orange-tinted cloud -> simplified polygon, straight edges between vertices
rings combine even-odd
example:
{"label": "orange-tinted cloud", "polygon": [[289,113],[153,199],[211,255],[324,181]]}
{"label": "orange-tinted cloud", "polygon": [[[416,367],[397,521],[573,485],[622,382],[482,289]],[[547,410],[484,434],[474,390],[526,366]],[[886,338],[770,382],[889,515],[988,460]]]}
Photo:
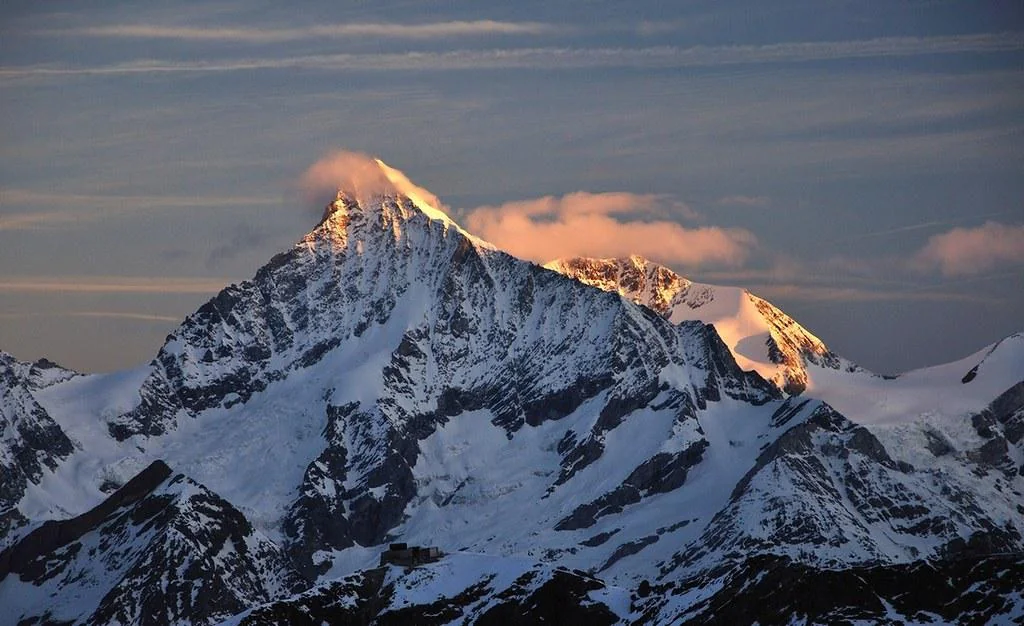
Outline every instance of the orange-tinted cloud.
{"label": "orange-tinted cloud", "polygon": [[358,152],[340,150],[328,154],[307,169],[299,180],[299,186],[305,201],[319,208],[333,199],[340,189],[359,199],[376,195],[399,193],[443,211],[443,204],[430,192],[413,184],[402,172],[388,166],[378,159]]}
{"label": "orange-tinted cloud", "polygon": [[956,228],[946,233],[932,236],[924,247],[915,256],[914,265],[919,268],[928,269],[938,268],[945,276],[961,276],[981,273],[1002,265],[1024,263],[1024,225],[1006,225],[995,222],[987,222],[981,226],[973,228]]}
{"label": "orange-tinted cloud", "polygon": [[[650,219],[650,215],[665,215],[665,197],[647,194],[575,192],[561,197],[548,196],[532,200],[505,203],[499,206],[485,206],[470,211],[462,222],[469,231],[515,255],[540,262],[575,256],[608,257],[638,254],[659,262],[691,266],[720,265],[737,266],[743,263],[757,240],[748,230],[713,227],[688,228],[668,219]],[[679,205],[683,213],[689,210]]]}

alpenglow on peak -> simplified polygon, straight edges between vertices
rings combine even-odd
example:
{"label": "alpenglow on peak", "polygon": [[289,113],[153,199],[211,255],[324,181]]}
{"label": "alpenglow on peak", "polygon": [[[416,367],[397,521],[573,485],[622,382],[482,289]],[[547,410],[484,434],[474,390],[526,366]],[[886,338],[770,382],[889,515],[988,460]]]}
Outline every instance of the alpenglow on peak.
{"label": "alpenglow on peak", "polygon": [[431,192],[415,184],[401,171],[388,165],[381,159],[355,152],[337,152],[329,155],[308,168],[299,181],[307,200],[327,203],[320,221],[315,228],[300,240],[299,244],[307,247],[319,241],[330,241],[332,246],[346,247],[352,239],[351,226],[358,223],[360,229],[369,224],[361,219],[349,220],[354,214],[375,215],[379,218],[368,222],[384,224],[398,236],[408,222],[415,221],[423,223],[439,222],[445,231],[454,229],[480,249],[494,250],[493,245],[470,234],[447,214],[445,205]]}
{"label": "alpenglow on peak", "polygon": [[346,151],[338,151],[327,155],[309,167],[301,177],[300,185],[307,197],[321,203],[329,198],[335,200],[350,199],[364,208],[379,204],[383,197],[407,197],[416,208],[432,219],[454,224],[435,195],[411,182],[403,172],[386,164],[382,160],[362,153]]}

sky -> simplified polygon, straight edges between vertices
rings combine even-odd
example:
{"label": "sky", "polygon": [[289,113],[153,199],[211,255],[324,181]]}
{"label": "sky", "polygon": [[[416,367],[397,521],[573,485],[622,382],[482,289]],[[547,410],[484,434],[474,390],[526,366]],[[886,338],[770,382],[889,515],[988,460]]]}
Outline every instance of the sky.
{"label": "sky", "polygon": [[744,286],[782,308],[838,353],[876,372],[893,373],[959,359],[1024,328],[1024,6],[1018,1],[915,1],[469,2],[162,2],[13,2],[0,6],[0,348],[28,361],[44,357],[85,372],[109,371],[147,363],[177,324],[225,285],[243,280],[313,227],[320,214],[301,194],[304,177],[345,150],[377,156],[438,197],[464,228],[526,259],[641,254],[699,282]]}

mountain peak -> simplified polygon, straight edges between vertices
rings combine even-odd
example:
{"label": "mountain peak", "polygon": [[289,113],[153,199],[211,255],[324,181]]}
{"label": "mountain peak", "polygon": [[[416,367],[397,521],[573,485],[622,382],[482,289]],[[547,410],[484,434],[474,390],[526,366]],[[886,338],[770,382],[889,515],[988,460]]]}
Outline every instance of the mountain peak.
{"label": "mountain peak", "polygon": [[623,258],[607,258],[597,259],[580,257],[550,261],[545,267],[606,291],[616,292],[634,302],[649,307],[665,317],[669,318],[677,296],[693,285],[690,281],[667,268],[638,255],[633,254]]}
{"label": "mountain peak", "polygon": [[364,238],[368,226],[375,225],[394,232],[396,239],[406,230],[406,223],[419,222],[424,225],[439,221],[444,231],[452,228],[480,248],[493,249],[492,245],[471,235],[463,229],[447,214],[445,206],[434,194],[415,184],[402,172],[379,159],[358,153],[340,152],[325,158],[310,168],[303,177],[302,184],[310,198],[332,195],[333,199],[327,204],[318,225],[299,242],[299,246],[308,247],[328,241],[333,248],[345,247]]}
{"label": "mountain peak", "polygon": [[414,209],[431,219],[441,221],[448,225],[454,225],[437,196],[416,185],[401,171],[390,166],[378,158],[356,152],[340,151],[326,156],[308,169],[303,176],[300,184],[310,198],[334,197],[324,214],[323,223],[339,210],[368,209],[388,204],[387,199],[395,200],[395,204],[402,205],[401,197],[409,200],[407,209]]}
{"label": "mountain peak", "polygon": [[389,166],[381,160],[375,158],[374,161],[396,194],[403,196],[411,200],[414,206],[433,220],[439,220],[450,225],[455,225],[445,211],[444,206],[435,195],[411,182],[403,172]]}
{"label": "mountain peak", "polygon": [[636,255],[623,258],[572,258],[549,262],[545,267],[602,290],[617,293],[633,302],[648,307],[673,323],[695,320],[713,324],[743,369],[756,371],[788,394],[801,393],[808,385],[807,362],[822,364],[834,369],[842,364],[824,343],[775,306],[739,287],[717,286],[692,282],[666,267]]}

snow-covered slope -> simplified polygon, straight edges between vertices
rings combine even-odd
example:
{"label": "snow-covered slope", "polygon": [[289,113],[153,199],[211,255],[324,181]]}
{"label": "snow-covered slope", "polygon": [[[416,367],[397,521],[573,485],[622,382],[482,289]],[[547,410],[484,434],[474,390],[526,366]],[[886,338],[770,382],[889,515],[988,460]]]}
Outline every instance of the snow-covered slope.
{"label": "snow-covered slope", "polygon": [[21,362],[5,352],[0,352],[0,549],[14,537],[13,531],[28,521],[17,508],[29,484],[37,483],[43,479],[45,471],[54,468],[72,452],[72,444],[60,427],[36,401],[34,392],[74,377],[75,373],[44,360],[32,364]]}
{"label": "snow-covered slope", "polygon": [[211,624],[253,605],[296,590],[301,579],[288,568],[280,549],[255,530],[235,508],[211,492],[157,460],[95,508],[73,519],[41,525],[0,554],[0,604],[9,623],[24,623],[42,619],[42,623],[193,624]]}
{"label": "snow-covered slope", "polygon": [[838,410],[857,422],[870,425],[898,424],[917,419],[931,419],[956,418],[982,410],[996,397],[1020,381],[1024,372],[1024,333],[1017,333],[956,362],[912,371],[893,377],[874,376],[863,371],[845,372],[810,366],[813,383],[807,394],[825,399]]}
{"label": "snow-covered slope", "polygon": [[808,387],[808,367],[812,365],[831,370],[850,371],[859,369],[828,350],[824,343],[775,306],[741,288],[695,283],[662,266],[637,256],[621,259],[576,258],[552,261],[545,266],[589,285],[611,292],[615,292],[632,301],[650,308],[675,324],[694,320],[713,324],[742,369],[755,371],[789,394],[798,394]]}
{"label": "snow-covered slope", "polygon": [[[160,458],[235,512],[315,588],[307,596],[266,598],[284,612],[342,588],[358,596],[369,575],[329,582],[376,565],[382,545],[394,540],[486,554],[505,563],[459,578],[486,608],[510,587],[477,584],[521,559],[545,564],[537,580],[547,580],[558,566],[578,569],[633,591],[661,586],[664,603],[634,598],[630,615],[674,624],[730,585],[727,568],[814,568],[893,567],[968,553],[1019,552],[1024,546],[1020,441],[1024,375],[1017,338],[1009,339],[978,362],[886,380],[849,365],[773,306],[741,290],[697,285],[641,260],[565,263],[598,288],[509,256],[461,231],[427,193],[390,168],[382,171],[393,187],[385,193],[341,192],[312,232],[239,285],[229,286],[187,318],[171,335],[148,366],[111,375],[75,377],[43,388],[16,384],[20,407],[38,406],[73,445],[15,493],[11,508],[32,526],[85,513]],[[904,390],[908,407],[917,388],[932,394],[922,410],[884,413],[865,399],[875,384]],[[71,584],[8,578],[0,582],[0,595],[19,584],[74,594]],[[438,585],[464,567],[476,572],[471,561],[456,559],[438,565]],[[74,561],[79,572],[108,567],[81,554]],[[703,595],[691,582],[719,580]],[[245,567],[257,579],[263,558]],[[846,397],[845,382],[862,388]],[[926,416],[942,409],[941,424]]]}

